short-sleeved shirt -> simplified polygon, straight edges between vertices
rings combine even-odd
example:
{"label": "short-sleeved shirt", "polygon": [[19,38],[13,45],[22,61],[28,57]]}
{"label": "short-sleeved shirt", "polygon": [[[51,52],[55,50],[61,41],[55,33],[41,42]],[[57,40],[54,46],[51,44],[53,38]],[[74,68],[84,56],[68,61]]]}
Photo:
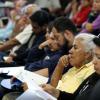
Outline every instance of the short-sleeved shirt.
{"label": "short-sleeved shirt", "polygon": [[68,93],[74,93],[83,81],[89,76],[93,73],[94,73],[94,68],[92,63],[87,63],[89,64],[84,65],[80,68],[72,67],[72,68],[68,70],[68,72],[63,75],[61,80],[59,82],[57,88],[58,89],[62,91],[64,91]]}
{"label": "short-sleeved shirt", "polygon": [[26,28],[14,38],[19,41],[20,44],[25,44],[29,39],[33,32],[32,31],[32,27],[30,23],[27,27],[26,25]]}
{"label": "short-sleeved shirt", "polygon": [[[93,23],[92,21],[93,30],[92,34],[98,35],[100,32],[100,13],[96,18],[97,19],[94,19]],[[80,32],[83,33],[88,32],[88,30],[84,29]],[[85,22],[86,25],[87,22],[89,21]]]}

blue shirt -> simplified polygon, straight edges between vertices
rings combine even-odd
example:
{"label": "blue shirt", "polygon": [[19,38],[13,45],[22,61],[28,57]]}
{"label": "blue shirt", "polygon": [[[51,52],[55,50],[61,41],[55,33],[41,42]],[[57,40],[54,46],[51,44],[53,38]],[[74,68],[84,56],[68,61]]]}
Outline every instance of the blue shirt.
{"label": "blue shirt", "polygon": [[49,52],[45,57],[43,60],[40,60],[32,63],[28,63],[25,68],[25,69],[30,71],[34,71],[46,68],[48,68],[50,76],[52,73],[52,69],[53,71],[56,66],[59,59],[62,55],[63,53],[62,52],[64,51],[60,50],[55,52],[50,52],[49,50]]}
{"label": "blue shirt", "polygon": [[0,31],[0,40],[2,41],[10,37],[13,31],[15,25],[14,24],[10,19],[6,27],[5,28],[1,28]]}

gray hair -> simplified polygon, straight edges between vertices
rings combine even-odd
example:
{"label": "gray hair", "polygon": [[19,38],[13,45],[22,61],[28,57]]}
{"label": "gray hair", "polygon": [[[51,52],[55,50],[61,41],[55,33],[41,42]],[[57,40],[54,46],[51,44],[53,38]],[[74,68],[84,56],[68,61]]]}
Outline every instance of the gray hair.
{"label": "gray hair", "polygon": [[82,42],[85,48],[86,53],[87,52],[91,52],[93,49],[94,47],[95,49],[95,44],[93,42],[93,38],[97,37],[96,36],[91,34],[85,33],[82,33],[78,34],[75,38],[75,39],[79,38]]}

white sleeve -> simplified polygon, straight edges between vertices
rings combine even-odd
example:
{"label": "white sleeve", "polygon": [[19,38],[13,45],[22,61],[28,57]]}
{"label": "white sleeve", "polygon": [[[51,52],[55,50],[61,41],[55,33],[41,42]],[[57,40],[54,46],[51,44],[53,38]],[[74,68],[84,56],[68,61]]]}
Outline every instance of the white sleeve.
{"label": "white sleeve", "polygon": [[15,51],[19,49],[21,46],[22,45],[18,45],[14,47],[13,48],[10,52],[10,55],[15,55],[16,57],[16,55]]}
{"label": "white sleeve", "polygon": [[27,27],[26,25],[26,28],[14,38],[20,42],[20,44],[24,44],[28,41],[30,37],[33,32],[32,31],[32,27],[30,23]]}

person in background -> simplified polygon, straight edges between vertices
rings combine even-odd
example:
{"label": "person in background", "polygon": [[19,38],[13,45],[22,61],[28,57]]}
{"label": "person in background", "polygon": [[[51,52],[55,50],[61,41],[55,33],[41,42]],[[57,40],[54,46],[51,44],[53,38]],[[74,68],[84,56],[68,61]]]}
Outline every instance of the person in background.
{"label": "person in background", "polygon": [[[37,5],[33,5],[33,6],[32,10],[29,5],[25,7],[25,11],[23,8],[24,16],[25,16],[27,12],[27,17],[23,17],[16,23],[15,28],[13,31],[13,33],[10,39],[1,45],[0,46],[0,51],[2,54],[3,52],[6,57],[7,55],[8,56],[7,62],[6,60],[7,64],[9,60],[10,62],[12,58],[13,60],[13,58],[16,54],[15,50],[16,52],[19,48],[20,50],[20,47],[26,45],[32,35],[32,26],[29,22],[29,18],[27,18],[31,16],[29,15],[33,15],[31,14],[39,10],[40,9]],[[9,50],[12,49],[9,55],[9,57],[8,54],[5,54],[5,52]],[[31,13],[30,14],[27,10],[28,8],[31,9]],[[22,28],[24,23],[24,29],[21,29],[21,26]],[[2,57],[1,55],[1,59],[2,61]],[[26,24],[27,22],[27,26]],[[22,32],[19,32],[20,31]],[[17,33],[18,32],[20,33]]]}
{"label": "person in background", "polygon": [[39,0],[35,0],[37,1],[33,2],[42,8],[47,8],[51,11],[49,12],[53,12],[60,8],[61,8],[61,6],[59,0],[41,0],[43,1]]}
{"label": "person in background", "polygon": [[97,35],[100,33],[100,0],[94,0],[93,3],[93,5],[92,10],[93,10],[90,14],[88,19],[84,24],[83,22],[83,27],[81,32],[80,33],[84,32],[82,33],[86,32],[91,33]]}
{"label": "person in background", "polygon": [[[4,12],[6,14],[2,16],[1,15],[0,19],[2,22],[2,26],[0,28],[0,41],[4,42],[5,41],[8,39],[10,38],[8,37],[10,37],[12,32],[14,28],[14,24],[15,25],[10,15],[10,13],[14,8],[14,3],[10,1],[6,1],[6,2],[2,4],[3,3],[0,3],[1,5],[0,9],[1,11],[0,10],[1,14]],[[4,11],[2,12],[3,9]]]}
{"label": "person in background", "polygon": [[78,6],[78,11],[76,12],[72,18],[72,19],[76,26],[80,28],[83,22],[85,22],[87,20],[88,16],[91,11],[92,5],[91,7],[92,3],[91,5],[91,0],[81,0],[81,3],[79,7]]}

